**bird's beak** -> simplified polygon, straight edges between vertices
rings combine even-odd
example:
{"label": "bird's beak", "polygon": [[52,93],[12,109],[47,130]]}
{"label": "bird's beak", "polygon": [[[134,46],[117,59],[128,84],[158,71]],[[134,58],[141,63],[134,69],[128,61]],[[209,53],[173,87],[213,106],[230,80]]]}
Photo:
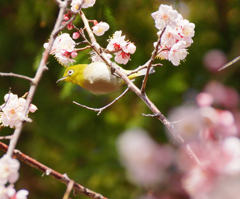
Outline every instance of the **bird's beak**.
{"label": "bird's beak", "polygon": [[66,79],[67,76],[65,76],[63,77],[58,80],[57,80],[56,84],[57,83]]}

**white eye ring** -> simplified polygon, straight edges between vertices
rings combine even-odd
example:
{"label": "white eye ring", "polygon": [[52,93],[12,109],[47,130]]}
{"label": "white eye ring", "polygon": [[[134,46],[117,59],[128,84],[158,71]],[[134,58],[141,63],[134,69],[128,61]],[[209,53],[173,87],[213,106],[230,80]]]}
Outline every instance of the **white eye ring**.
{"label": "white eye ring", "polygon": [[68,75],[71,75],[75,72],[73,70],[69,70],[68,73]]}

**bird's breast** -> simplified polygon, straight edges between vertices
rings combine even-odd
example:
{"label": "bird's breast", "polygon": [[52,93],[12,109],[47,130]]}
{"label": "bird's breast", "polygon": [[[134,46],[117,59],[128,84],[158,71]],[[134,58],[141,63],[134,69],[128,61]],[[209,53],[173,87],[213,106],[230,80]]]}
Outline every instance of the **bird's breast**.
{"label": "bird's breast", "polygon": [[120,81],[121,83],[121,79],[111,74],[111,72],[109,68],[106,64],[102,63],[92,63],[85,68],[84,73],[84,83],[82,87],[85,89],[86,89],[95,94],[104,94],[108,93],[113,92],[119,89],[121,86]]}

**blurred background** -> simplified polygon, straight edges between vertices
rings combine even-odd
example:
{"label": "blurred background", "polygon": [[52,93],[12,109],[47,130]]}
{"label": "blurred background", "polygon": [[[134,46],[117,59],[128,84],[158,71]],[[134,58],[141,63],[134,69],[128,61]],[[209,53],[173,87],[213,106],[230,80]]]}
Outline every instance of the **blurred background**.
{"label": "blurred background", "polygon": [[[64,69],[51,55],[48,64],[49,70],[45,72],[32,102],[39,108],[37,112],[28,115],[33,119],[33,123],[25,125],[17,147],[21,151],[57,171],[61,173],[67,173],[70,178],[90,189],[100,193],[109,198],[122,199],[126,198],[133,199],[144,193],[143,189],[132,184],[128,181],[124,167],[120,163],[116,145],[116,141],[121,133],[133,127],[144,128],[157,143],[167,143],[168,139],[163,124],[153,117],[142,117],[142,113],[151,113],[146,106],[134,93],[130,92],[111,107],[103,111],[99,116],[94,112],[77,106],[71,102],[74,101],[95,108],[103,107],[117,97],[122,91],[102,96],[96,96],[75,85],[63,82],[56,84],[57,80],[63,75]],[[153,50],[153,44],[157,39],[157,30],[150,13],[157,11],[161,3],[171,5],[185,18],[196,25],[195,30],[194,42],[188,49],[189,54],[179,67],[175,67],[168,61],[156,60],[164,65],[156,69],[156,73],[149,78],[146,91],[148,96],[164,115],[168,115],[171,108],[178,106],[188,101],[194,101],[195,95],[203,89],[208,81],[217,80],[239,91],[240,61],[219,73],[214,67],[222,65],[240,55],[240,0],[211,0],[207,1],[197,0],[176,1],[146,0],[98,0],[92,8],[85,9],[84,12],[88,19],[94,19],[107,22],[110,26],[110,30],[106,32],[104,36],[97,38],[99,42],[103,47],[107,45],[106,40],[117,30],[122,30],[124,36],[137,46],[136,53],[131,56],[131,61],[124,68],[133,69],[145,63],[150,57]],[[0,0],[0,72],[12,72],[33,77],[40,61],[43,50],[43,44],[47,42],[58,13],[58,8],[54,0],[40,0],[17,1]],[[28,189],[30,193],[29,198],[45,199],[50,198],[61,198],[65,192],[66,186],[51,177],[43,176],[41,172],[21,162],[20,178],[16,185],[16,189]],[[4,95],[8,92],[10,87],[12,92],[22,97],[29,88],[29,82],[24,80],[11,77],[0,77],[0,103],[4,103]],[[81,52],[77,58],[77,63],[90,63],[88,52]],[[3,128],[0,136],[12,134],[13,130],[9,128]],[[78,27],[83,27],[79,16],[74,23]],[[141,78],[134,82],[140,87]],[[79,194],[75,198],[86,198]],[[71,35],[73,31],[63,30]]]}

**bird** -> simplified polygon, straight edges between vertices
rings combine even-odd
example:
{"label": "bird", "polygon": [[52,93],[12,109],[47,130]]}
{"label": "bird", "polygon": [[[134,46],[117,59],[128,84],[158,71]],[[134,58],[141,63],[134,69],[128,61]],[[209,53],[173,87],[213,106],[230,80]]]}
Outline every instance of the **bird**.
{"label": "bird", "polygon": [[[93,62],[90,64],[80,64],[69,66],[65,71],[63,77],[59,79],[56,83],[63,81],[72,82],[70,83],[76,84],[96,95],[100,95],[110,93],[119,90],[122,86],[126,85],[125,81],[116,75],[112,73],[111,68],[103,62]],[[126,70],[122,68],[119,66],[122,71],[127,75],[130,74],[128,78],[133,81],[137,77],[145,75],[147,70],[146,68],[141,69],[137,72],[131,74],[132,70]],[[153,68],[153,66],[148,73],[153,73],[155,72]]]}

